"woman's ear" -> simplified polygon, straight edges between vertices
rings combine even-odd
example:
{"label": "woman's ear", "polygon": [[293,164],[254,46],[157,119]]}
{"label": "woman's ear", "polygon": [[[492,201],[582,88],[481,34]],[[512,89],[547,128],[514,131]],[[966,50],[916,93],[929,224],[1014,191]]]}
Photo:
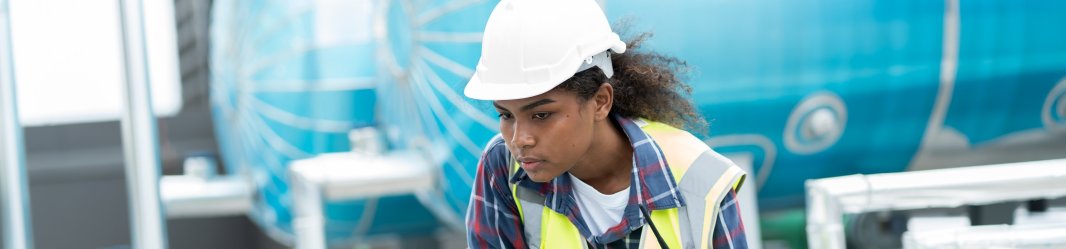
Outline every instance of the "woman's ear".
{"label": "woman's ear", "polygon": [[595,108],[594,112],[594,116],[596,120],[601,120],[606,119],[612,108],[613,104],[613,87],[608,83],[602,83],[595,94],[593,95],[592,100]]}

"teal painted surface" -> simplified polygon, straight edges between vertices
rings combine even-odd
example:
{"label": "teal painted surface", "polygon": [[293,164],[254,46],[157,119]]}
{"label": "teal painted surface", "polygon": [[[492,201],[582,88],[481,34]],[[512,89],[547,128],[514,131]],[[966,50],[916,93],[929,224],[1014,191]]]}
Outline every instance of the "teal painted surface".
{"label": "teal painted surface", "polygon": [[[696,72],[690,76],[694,100],[711,123],[709,136],[751,135],[760,136],[774,142],[776,153],[775,166],[758,195],[769,205],[794,206],[801,203],[803,180],[855,173],[891,172],[905,169],[918,145],[934,102],[939,80],[943,3],[932,1],[698,1],[668,4],[635,1],[627,4],[612,2],[607,9],[612,17],[621,18],[630,15],[638,18],[635,30],[653,32],[655,36],[648,49],[674,55],[688,62]],[[787,120],[794,107],[807,95],[825,90],[840,95],[846,107],[847,119],[844,133],[835,144],[818,153],[804,155],[792,153],[783,145]],[[717,145],[719,152],[747,151],[757,154],[757,167],[765,158],[765,150],[749,144]],[[701,15],[670,15],[677,12]]]}
{"label": "teal painted surface", "polygon": [[[1045,128],[1040,118],[1045,97],[1066,74],[1066,28],[1066,16],[1059,12],[1064,6],[1063,2],[1049,1],[1027,1],[1023,3],[984,0],[967,2],[960,8],[963,21],[961,36],[963,42],[960,47],[958,83],[946,122],[950,126],[967,135],[973,144],[980,145],[993,141],[1006,132]],[[1051,112],[1059,116],[1058,122],[1063,124],[1062,113]]]}

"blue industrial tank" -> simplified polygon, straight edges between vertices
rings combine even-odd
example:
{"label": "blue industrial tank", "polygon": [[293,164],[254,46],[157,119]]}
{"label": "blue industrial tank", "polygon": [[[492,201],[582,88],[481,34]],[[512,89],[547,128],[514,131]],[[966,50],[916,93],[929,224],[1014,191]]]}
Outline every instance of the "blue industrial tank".
{"label": "blue industrial tank", "polygon": [[[752,174],[762,210],[802,208],[804,180],[858,173],[877,173],[1063,157],[1066,150],[1066,31],[1066,16],[1059,13],[1066,5],[1056,1],[963,1],[889,0],[624,1],[600,1],[610,20],[632,19],[629,33],[650,32],[655,35],[643,49],[677,57],[689,64],[693,100],[710,125],[704,141],[723,154],[748,154],[754,158]],[[382,131],[391,149],[444,148],[446,156],[438,163],[438,188],[425,193],[327,204],[327,233],[334,243],[384,233],[429,234],[444,225],[460,229],[482,147],[497,131],[497,119],[490,103],[466,99],[461,92],[479,59],[481,32],[496,1],[472,0],[263,1],[217,0],[214,4],[211,42],[212,100],[216,128],[228,173],[251,175],[259,192],[252,217],[270,234],[283,241],[292,239],[292,205],[286,172],[287,162],[323,153],[350,150],[348,130],[372,126]]]}

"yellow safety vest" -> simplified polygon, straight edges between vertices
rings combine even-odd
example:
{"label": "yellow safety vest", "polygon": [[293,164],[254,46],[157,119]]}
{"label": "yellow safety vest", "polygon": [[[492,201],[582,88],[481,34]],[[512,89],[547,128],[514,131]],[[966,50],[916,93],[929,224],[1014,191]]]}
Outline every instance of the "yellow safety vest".
{"label": "yellow safety vest", "polygon": [[[712,235],[719,209],[718,205],[730,190],[738,191],[746,176],[745,172],[729,160],[709,148],[705,143],[689,133],[666,124],[639,119],[634,121],[659,145],[687,205],[675,208],[652,210],[650,217],[669,248],[675,249],[686,248],[712,248]],[[544,205],[545,197],[534,191],[511,183],[510,187],[524,225],[524,234],[530,248],[587,248],[586,240],[566,216],[556,212]],[[644,228],[640,241],[641,248],[660,248],[655,235],[649,235],[652,229]],[[516,161],[512,167],[513,172],[519,168]]]}

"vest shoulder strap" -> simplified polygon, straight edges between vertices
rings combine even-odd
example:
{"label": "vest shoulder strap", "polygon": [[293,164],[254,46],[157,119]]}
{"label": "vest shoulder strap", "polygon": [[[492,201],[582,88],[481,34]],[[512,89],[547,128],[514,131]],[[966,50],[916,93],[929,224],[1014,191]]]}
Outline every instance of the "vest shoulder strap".
{"label": "vest shoulder strap", "polygon": [[692,162],[702,154],[710,149],[703,141],[685,131],[660,122],[654,122],[638,119],[637,124],[654,140],[666,157],[667,162],[670,166],[670,169],[676,180],[680,180],[692,164]]}

